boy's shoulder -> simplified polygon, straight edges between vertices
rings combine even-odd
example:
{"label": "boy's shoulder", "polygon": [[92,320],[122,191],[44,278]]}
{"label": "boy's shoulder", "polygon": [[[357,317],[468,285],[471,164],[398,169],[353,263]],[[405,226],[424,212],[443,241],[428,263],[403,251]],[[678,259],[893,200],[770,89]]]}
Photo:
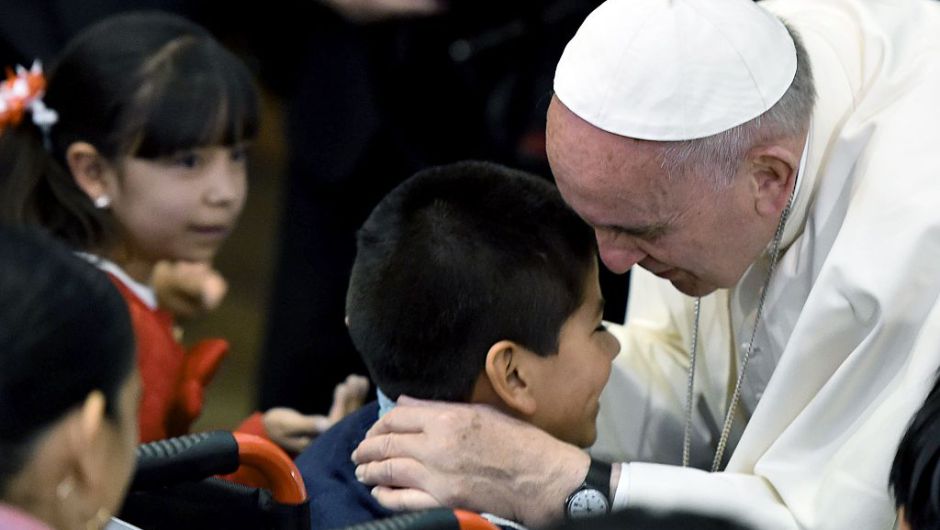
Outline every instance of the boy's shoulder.
{"label": "boy's shoulder", "polygon": [[389,516],[392,512],[381,506],[370,493],[370,489],[355,478],[355,466],[351,459],[351,453],[364,438],[367,431],[378,419],[378,402],[371,402],[343,419],[317,438],[295,461],[304,481],[310,500],[312,530],[342,527]]}
{"label": "boy's shoulder", "polygon": [[328,458],[341,454],[350,453],[361,442],[369,428],[377,421],[379,408],[377,400],[364,405],[354,412],[345,417],[319,436],[297,457],[295,461],[302,472],[307,468],[311,468],[324,466],[329,467],[340,462],[333,461]]}
{"label": "boy's shoulder", "polygon": [[[352,452],[364,438],[367,431],[378,420],[379,402],[371,402],[346,417],[316,439],[295,461],[304,480],[310,498],[311,530],[321,530],[343,527],[388,517],[396,514],[381,506],[371,494],[370,488],[359,482],[355,477],[355,467],[350,458]],[[525,530],[525,528],[511,521],[487,514],[482,514],[485,518],[499,527],[508,530]]]}

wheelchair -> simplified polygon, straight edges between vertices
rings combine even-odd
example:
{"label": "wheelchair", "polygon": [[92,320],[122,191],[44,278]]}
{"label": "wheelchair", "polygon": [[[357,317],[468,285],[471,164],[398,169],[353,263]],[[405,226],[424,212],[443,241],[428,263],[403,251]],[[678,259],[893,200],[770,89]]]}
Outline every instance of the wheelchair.
{"label": "wheelchair", "polygon": [[[137,468],[119,518],[143,530],[201,530],[205,529],[248,530],[310,530],[310,513],[307,492],[299,471],[286,453],[269,441],[254,435],[224,431],[211,431],[143,444],[137,448]],[[474,512],[440,508],[419,512],[401,514],[389,518],[351,526],[346,530],[495,530],[499,528]]]}
{"label": "wheelchair", "polygon": [[[254,435],[224,431],[211,431],[143,444],[137,448],[137,468],[119,518],[144,530],[225,528],[235,530],[309,530],[310,520],[306,491],[299,472],[287,454],[270,442]],[[233,474],[238,478],[248,478],[240,483],[222,477]]]}

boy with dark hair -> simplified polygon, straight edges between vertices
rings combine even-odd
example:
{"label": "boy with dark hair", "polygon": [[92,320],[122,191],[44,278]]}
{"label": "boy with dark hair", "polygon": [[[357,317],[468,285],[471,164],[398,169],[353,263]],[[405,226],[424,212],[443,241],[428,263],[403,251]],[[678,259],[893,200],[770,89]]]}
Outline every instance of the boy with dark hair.
{"label": "boy with dark hair", "polygon": [[347,322],[352,339],[365,361],[379,390],[379,402],[368,405],[321,436],[297,460],[310,493],[313,528],[334,528],[390,515],[371,496],[368,488],[356,480],[350,455],[370,427],[398,396],[487,404],[573,444],[586,447],[595,441],[599,397],[620,344],[602,325],[603,300],[599,290],[596,249],[592,231],[565,204],[553,186],[539,178],[490,163],[464,162],[421,171],[395,189],[377,206],[358,233],[358,249],[347,296]]}
{"label": "boy with dark hair", "polygon": [[903,530],[923,530],[940,528],[940,441],[940,380],[938,380],[913,418],[899,445],[889,476],[889,486],[893,492],[898,513],[898,529]]}

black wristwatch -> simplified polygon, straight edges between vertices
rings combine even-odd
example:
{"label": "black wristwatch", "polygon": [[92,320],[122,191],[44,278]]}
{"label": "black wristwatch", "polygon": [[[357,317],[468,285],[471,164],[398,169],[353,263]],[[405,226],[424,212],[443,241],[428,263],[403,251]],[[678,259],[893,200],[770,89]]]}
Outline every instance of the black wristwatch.
{"label": "black wristwatch", "polygon": [[610,484],[612,468],[611,464],[591,459],[589,470],[583,483],[565,499],[565,514],[568,519],[607,513],[611,511]]}

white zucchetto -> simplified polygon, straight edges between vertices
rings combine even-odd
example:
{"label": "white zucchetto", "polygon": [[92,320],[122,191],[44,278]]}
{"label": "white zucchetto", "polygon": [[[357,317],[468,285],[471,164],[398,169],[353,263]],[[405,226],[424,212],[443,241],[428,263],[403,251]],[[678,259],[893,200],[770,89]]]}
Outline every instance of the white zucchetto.
{"label": "white zucchetto", "polygon": [[791,37],[781,21],[750,0],[607,0],[587,18],[566,48],[557,66],[554,82],[555,95],[574,113],[596,127],[618,135],[647,140],[666,141],[689,140],[717,134],[757,117],[775,104],[790,86],[796,71],[796,51]]}

